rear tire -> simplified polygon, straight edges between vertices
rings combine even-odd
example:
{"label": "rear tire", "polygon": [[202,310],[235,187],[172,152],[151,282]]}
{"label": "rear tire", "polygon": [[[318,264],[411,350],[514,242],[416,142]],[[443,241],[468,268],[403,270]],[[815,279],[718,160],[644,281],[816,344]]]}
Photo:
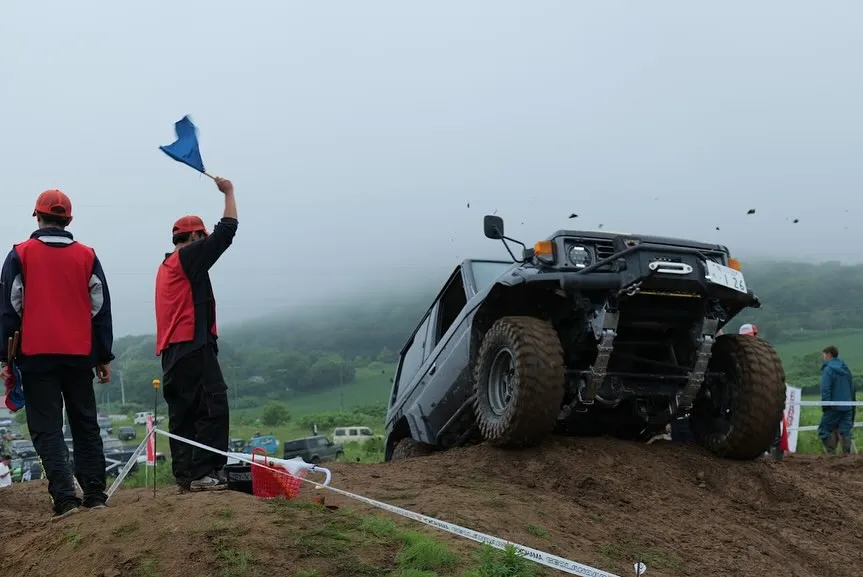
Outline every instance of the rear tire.
{"label": "rear tire", "polygon": [[417,441],[409,437],[400,440],[396,445],[391,456],[391,461],[397,461],[420,457],[428,456],[433,452],[433,448],[428,444]]}
{"label": "rear tire", "polygon": [[493,445],[506,448],[519,448],[537,446],[552,432],[561,408],[565,390],[565,371],[562,346],[555,330],[549,322],[529,316],[509,316],[497,320],[483,337],[474,373],[475,393],[474,410],[478,427],[484,439]]}
{"label": "rear tire", "polygon": [[713,347],[708,371],[724,373],[723,377],[705,383],[694,403],[690,418],[691,428],[697,442],[718,456],[739,460],[753,460],[764,454],[775,441],[777,428],[782,418],[786,395],[785,375],[779,355],[771,345],[757,337],[731,334],[718,337]]}

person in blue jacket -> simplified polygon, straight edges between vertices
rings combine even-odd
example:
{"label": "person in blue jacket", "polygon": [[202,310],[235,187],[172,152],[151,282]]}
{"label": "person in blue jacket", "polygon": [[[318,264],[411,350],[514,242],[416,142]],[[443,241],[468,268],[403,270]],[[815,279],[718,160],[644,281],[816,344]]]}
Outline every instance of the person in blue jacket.
{"label": "person in blue jacket", "polygon": [[[847,402],[856,400],[856,392],[851,372],[845,363],[839,357],[838,349],[831,345],[822,350],[821,380],[820,385],[822,402],[836,401]],[[838,428],[843,454],[851,454],[853,422],[856,411],[850,406],[823,406],[823,414],[817,431],[828,454],[834,454],[836,449],[836,441],[832,431]]]}

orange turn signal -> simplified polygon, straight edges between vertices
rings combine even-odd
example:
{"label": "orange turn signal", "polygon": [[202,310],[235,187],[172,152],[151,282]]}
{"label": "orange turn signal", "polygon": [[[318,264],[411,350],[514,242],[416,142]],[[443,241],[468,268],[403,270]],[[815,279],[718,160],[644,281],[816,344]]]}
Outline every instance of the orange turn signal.
{"label": "orange turn signal", "polygon": [[741,269],[741,264],[739,260],[735,258],[729,257],[728,260],[728,267],[738,271],[742,270]]}
{"label": "orange turn signal", "polygon": [[553,255],[553,245],[552,241],[548,240],[536,242],[534,249],[534,253],[538,256]]}

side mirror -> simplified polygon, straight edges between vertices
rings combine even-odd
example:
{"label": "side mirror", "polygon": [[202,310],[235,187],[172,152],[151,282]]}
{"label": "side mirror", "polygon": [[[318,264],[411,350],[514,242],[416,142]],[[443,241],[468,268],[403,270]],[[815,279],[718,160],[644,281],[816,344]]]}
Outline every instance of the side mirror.
{"label": "side mirror", "polygon": [[485,236],[490,239],[497,240],[504,238],[504,223],[502,218],[494,215],[486,215],[483,220],[484,232]]}

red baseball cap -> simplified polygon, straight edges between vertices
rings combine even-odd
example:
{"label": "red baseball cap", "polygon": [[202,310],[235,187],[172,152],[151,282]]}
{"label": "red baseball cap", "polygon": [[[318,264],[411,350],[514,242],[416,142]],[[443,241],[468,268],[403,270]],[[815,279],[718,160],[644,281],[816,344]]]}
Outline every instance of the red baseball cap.
{"label": "red baseball cap", "polygon": [[180,218],[174,223],[172,231],[172,236],[180,234],[198,232],[200,231],[207,235],[208,233],[203,221],[200,217],[192,215],[188,215]]}
{"label": "red baseball cap", "polygon": [[37,198],[33,214],[34,217],[40,214],[62,217],[72,219],[72,207],[70,198],[60,190],[53,189],[42,192]]}

